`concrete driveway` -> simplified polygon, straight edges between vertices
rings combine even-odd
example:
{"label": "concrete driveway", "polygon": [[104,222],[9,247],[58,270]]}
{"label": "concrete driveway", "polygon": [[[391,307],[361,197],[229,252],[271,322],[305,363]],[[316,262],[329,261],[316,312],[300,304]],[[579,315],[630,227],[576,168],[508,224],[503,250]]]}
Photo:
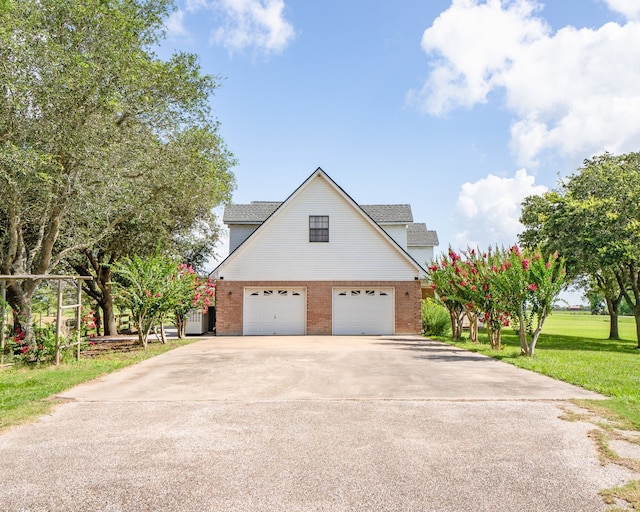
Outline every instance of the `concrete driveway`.
{"label": "concrete driveway", "polygon": [[595,394],[490,359],[418,337],[221,337],[205,339],[66,392],[60,396],[69,401],[32,425],[16,428],[0,436],[0,509],[10,511],[145,511],[150,510],[197,511],[595,511],[606,510],[597,491],[626,482],[633,476],[617,466],[601,466],[587,434],[591,425],[559,419],[570,398],[598,398]]}

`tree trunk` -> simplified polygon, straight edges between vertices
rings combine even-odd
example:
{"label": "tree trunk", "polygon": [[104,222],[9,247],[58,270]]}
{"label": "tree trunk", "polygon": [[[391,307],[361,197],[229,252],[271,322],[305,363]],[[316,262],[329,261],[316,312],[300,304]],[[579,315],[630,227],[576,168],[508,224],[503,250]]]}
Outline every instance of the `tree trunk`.
{"label": "tree trunk", "polygon": [[186,337],[186,317],[183,315],[176,314],[175,317],[175,321],[177,332],[178,338],[181,339],[185,339]]}
{"label": "tree trunk", "polygon": [[102,319],[101,312],[100,314],[101,308],[97,307],[94,315],[95,323],[95,327],[97,336],[101,336],[101,331]]}
{"label": "tree trunk", "polygon": [[104,330],[105,336],[112,336],[117,335],[117,326],[114,307],[113,302],[113,298],[111,294],[107,294],[103,295],[103,299],[101,304],[103,313],[103,320]]}
{"label": "tree trunk", "polygon": [[82,253],[86,259],[82,262],[76,262],[71,266],[81,275],[93,275],[94,281],[85,282],[84,287],[85,292],[96,301],[97,308],[102,310],[102,317],[104,332],[104,336],[110,336],[117,335],[117,324],[111,287],[112,271],[110,265],[113,261],[113,257],[105,262],[105,255],[101,253],[95,254],[87,250]]}
{"label": "tree trunk", "polygon": [[457,340],[462,339],[462,326],[464,314],[463,310],[460,308],[455,308],[455,307],[449,310],[452,328],[452,339]]}
{"label": "tree trunk", "polygon": [[22,284],[23,286],[15,282],[7,287],[7,300],[13,312],[14,332],[20,331],[25,333],[24,340],[29,346],[34,347],[35,345],[32,308],[32,295],[35,288],[35,283],[31,281]]}
{"label": "tree trunk", "polygon": [[618,324],[619,314],[619,308],[622,297],[621,295],[618,300],[615,300],[605,297],[605,300],[610,320],[610,326],[609,339],[614,340],[619,340],[619,328]]}
{"label": "tree trunk", "polygon": [[527,343],[525,318],[524,311],[521,309],[519,316],[519,336],[521,347],[521,355],[526,356],[530,355],[528,341]]}
{"label": "tree trunk", "polygon": [[111,287],[112,271],[110,267],[103,264],[99,257],[91,260],[92,265],[96,273],[95,280],[100,292],[100,305],[103,311],[103,318],[104,332],[106,336],[110,336],[117,335],[117,325]]}
{"label": "tree trunk", "polygon": [[478,315],[471,311],[467,311],[466,315],[469,322],[469,337],[470,341],[474,343],[478,343]]}
{"label": "tree trunk", "polygon": [[501,350],[501,329],[493,330],[487,321],[486,329],[488,337],[489,342],[492,349],[497,350]]}

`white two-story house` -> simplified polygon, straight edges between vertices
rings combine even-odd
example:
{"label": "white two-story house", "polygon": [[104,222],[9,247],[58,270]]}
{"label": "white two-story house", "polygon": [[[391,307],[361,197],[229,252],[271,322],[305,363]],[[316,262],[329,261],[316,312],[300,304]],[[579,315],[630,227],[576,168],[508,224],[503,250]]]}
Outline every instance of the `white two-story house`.
{"label": "white two-story house", "polygon": [[366,334],[403,334],[420,332],[420,308],[424,271],[438,243],[436,231],[428,231],[424,223],[414,223],[410,205],[359,205],[319,167],[314,173],[283,202],[256,202],[226,206],[222,220],[230,229],[230,254],[211,274],[216,280],[216,332],[221,335],[313,334],[317,335]]}

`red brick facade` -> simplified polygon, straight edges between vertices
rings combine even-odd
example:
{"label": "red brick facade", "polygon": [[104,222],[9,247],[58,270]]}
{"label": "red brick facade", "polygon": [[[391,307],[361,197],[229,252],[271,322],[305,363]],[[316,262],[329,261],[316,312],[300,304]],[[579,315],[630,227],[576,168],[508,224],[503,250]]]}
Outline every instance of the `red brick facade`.
{"label": "red brick facade", "polygon": [[395,291],[395,334],[418,334],[421,330],[421,284],[419,280],[398,282],[380,281],[275,281],[232,281],[218,280],[216,286],[216,331],[218,335],[243,335],[243,304],[245,287],[304,287],[307,292],[307,313],[306,330],[308,335],[332,335],[332,291],[334,287],[393,287]]}

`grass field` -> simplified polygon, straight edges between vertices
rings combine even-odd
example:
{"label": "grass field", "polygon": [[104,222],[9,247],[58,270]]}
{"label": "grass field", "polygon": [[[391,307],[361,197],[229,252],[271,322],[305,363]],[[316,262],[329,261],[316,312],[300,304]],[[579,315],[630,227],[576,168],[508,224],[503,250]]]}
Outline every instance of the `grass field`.
{"label": "grass field", "polygon": [[[619,324],[621,340],[608,340],[609,326],[609,316],[595,316],[556,312],[547,319],[543,333],[538,343],[535,357],[520,357],[518,336],[510,329],[503,330],[504,350],[492,351],[488,345],[463,342],[454,344],[463,348],[488,355],[523,368],[529,369],[600,393],[611,399],[599,402],[598,405],[618,414],[633,425],[635,429],[640,430],[640,352],[637,348],[634,319],[630,317],[621,317]],[[442,341],[451,341],[441,337]]]}
{"label": "grass field", "polygon": [[[612,442],[623,440],[631,444],[640,444],[640,436],[629,435],[629,431],[640,431],[640,352],[637,348],[634,319],[630,317],[620,318],[619,324],[620,340],[608,340],[609,328],[609,317],[556,312],[547,319],[543,333],[539,340],[534,357],[520,357],[519,339],[512,329],[503,330],[503,350],[495,351],[480,337],[481,343],[456,342],[455,345],[468,350],[481,353],[521,367],[601,393],[609,398],[605,400],[583,400],[577,402],[588,414],[567,414],[565,419],[592,422],[596,428],[590,433],[603,463],[614,463],[640,473],[640,460],[619,455],[612,447]],[[607,504],[612,505],[611,511],[640,510],[640,480],[633,480],[622,486],[604,490],[600,493]],[[451,343],[451,339],[437,338]]]}
{"label": "grass field", "polygon": [[117,352],[107,353],[96,358],[84,359],[55,366],[25,367],[17,366],[0,371],[0,431],[6,427],[22,423],[48,412],[57,403],[51,397],[76,385],[160,354],[169,350],[197,341],[196,337],[183,340],[171,340],[166,344],[155,343],[148,346],[147,350],[140,349],[128,352]]}

